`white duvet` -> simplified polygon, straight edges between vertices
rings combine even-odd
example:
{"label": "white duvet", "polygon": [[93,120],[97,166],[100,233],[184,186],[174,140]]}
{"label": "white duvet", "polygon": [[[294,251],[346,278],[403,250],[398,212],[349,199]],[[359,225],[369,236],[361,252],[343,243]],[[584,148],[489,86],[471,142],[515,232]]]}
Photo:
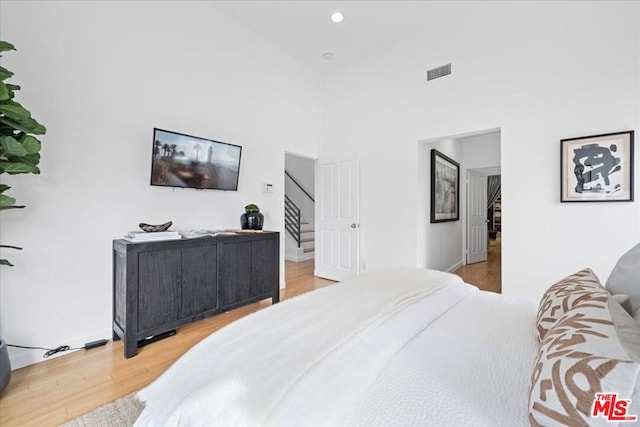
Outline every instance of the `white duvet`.
{"label": "white duvet", "polygon": [[515,299],[479,291],[453,275],[424,269],[395,269],[366,274],[355,280],[334,285],[281,303],[246,317],[211,335],[188,352],[157,380],[137,395],[147,406],[135,425],[142,426],[276,425],[526,425],[528,382],[536,347],[534,335],[535,302]]}

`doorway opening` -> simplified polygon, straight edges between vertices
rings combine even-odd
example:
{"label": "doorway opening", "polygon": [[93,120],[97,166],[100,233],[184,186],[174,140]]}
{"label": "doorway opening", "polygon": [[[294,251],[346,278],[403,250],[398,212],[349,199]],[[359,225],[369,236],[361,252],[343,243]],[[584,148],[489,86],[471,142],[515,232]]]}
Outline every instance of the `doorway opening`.
{"label": "doorway opening", "polygon": [[[502,209],[499,215],[500,231],[494,240],[487,221],[490,208],[487,204],[487,187],[488,177],[501,175],[501,134],[500,127],[461,134],[445,136],[419,141],[418,148],[419,164],[418,221],[418,231],[417,266],[457,273],[466,281],[483,289],[497,292],[501,292]],[[459,206],[460,220],[455,222],[429,223],[430,201],[430,153],[432,149],[438,150],[460,164]],[[475,185],[477,190],[482,193],[480,199],[469,200],[471,184],[469,175],[472,171],[482,177]],[[469,259],[474,249],[484,249],[486,258]],[[476,222],[474,230],[471,223],[470,211],[474,212]]]}
{"label": "doorway opening", "polygon": [[466,202],[466,253],[465,265],[454,272],[459,275],[468,283],[476,284],[484,290],[501,293],[501,197],[501,176],[496,168],[467,169]]}
{"label": "doorway opening", "polygon": [[285,151],[284,190],[285,260],[297,263],[305,261],[313,261],[315,257],[315,177],[317,160]]}

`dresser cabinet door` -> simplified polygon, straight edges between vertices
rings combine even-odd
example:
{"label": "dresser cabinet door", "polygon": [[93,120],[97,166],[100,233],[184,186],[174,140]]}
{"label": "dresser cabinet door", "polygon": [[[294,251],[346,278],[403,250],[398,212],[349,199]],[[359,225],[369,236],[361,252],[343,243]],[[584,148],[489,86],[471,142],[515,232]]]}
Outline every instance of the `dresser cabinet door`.
{"label": "dresser cabinet door", "polygon": [[223,250],[223,257],[221,273],[222,292],[223,304],[225,307],[247,299],[251,297],[251,272],[252,242],[244,242],[240,243],[225,243]]}
{"label": "dresser cabinet door", "polygon": [[266,240],[259,240],[252,242],[252,251],[251,262],[252,268],[251,295],[254,296],[272,293],[274,289],[278,287],[276,271],[279,267],[276,256],[276,239],[268,239]]}
{"label": "dresser cabinet door", "polygon": [[165,251],[156,251],[142,252],[138,254],[138,264],[139,268],[138,285],[138,330],[143,331],[176,321],[180,316],[181,297],[180,292],[181,283],[180,260],[180,250],[167,250]]}
{"label": "dresser cabinet door", "polygon": [[215,310],[218,306],[218,282],[217,245],[208,245],[210,246],[187,248],[182,249],[182,317],[186,317],[203,313],[211,310]]}

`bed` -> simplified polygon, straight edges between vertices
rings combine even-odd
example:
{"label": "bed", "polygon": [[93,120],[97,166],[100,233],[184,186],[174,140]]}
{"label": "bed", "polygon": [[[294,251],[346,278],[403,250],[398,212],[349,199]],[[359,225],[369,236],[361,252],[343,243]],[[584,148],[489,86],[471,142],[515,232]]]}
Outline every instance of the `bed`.
{"label": "bed", "polygon": [[[427,269],[398,268],[372,272],[280,303],[236,321],[197,344],[151,385],[137,393],[145,408],[136,422],[136,426],[283,425],[463,425],[484,426],[567,425],[613,425],[624,420],[611,420],[608,401],[599,404],[596,416],[591,415],[597,392],[609,392],[628,404],[625,416],[639,415],[640,394],[636,387],[640,373],[640,328],[632,316],[632,297],[623,293],[614,298],[598,281],[591,269],[582,270],[551,286],[540,302],[481,291],[454,275]],[[622,267],[640,265],[640,244]],[[621,277],[637,280],[640,275],[629,271]]]}

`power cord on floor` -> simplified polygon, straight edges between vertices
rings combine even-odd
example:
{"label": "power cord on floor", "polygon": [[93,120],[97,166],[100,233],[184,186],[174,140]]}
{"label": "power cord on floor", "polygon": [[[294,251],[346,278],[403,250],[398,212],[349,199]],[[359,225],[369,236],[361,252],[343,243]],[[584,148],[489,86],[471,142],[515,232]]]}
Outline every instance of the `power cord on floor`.
{"label": "power cord on floor", "polygon": [[63,352],[71,350],[79,350],[85,348],[72,348],[67,345],[61,345],[54,349],[45,348],[41,347],[23,346],[19,345],[7,344],[7,346],[12,347],[28,349],[46,350],[47,351],[43,354],[43,358],[47,358],[51,356],[60,352]]}
{"label": "power cord on floor", "polygon": [[72,348],[67,345],[61,345],[54,349],[40,347],[28,346],[15,345],[11,344],[7,344],[7,346],[19,348],[44,350],[47,351],[43,354],[43,358],[47,358],[55,354],[71,350],[79,350],[84,349],[86,350],[105,345],[109,341],[105,339],[100,339],[95,341],[89,342],[84,344],[84,347],[78,348]]}

